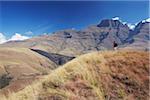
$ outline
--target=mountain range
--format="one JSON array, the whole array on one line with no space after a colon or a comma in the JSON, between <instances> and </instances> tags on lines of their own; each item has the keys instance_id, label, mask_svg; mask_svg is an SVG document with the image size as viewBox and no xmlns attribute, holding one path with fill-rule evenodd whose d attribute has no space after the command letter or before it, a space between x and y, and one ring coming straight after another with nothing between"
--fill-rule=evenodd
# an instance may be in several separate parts
<instances>
[{"instance_id":1,"label":"mountain range","mask_svg":"<svg viewBox=\"0 0 150 100\"><path fill-rule=\"evenodd\" d=\"M49 35L45 35L34 37L33 38L22 41L10 41L1 45L0 46L1 47L25 47L34 49L38 49L43 50L49 53L54 53L72 56L74 56L78 55L92 51L107 50L112 50L113 48L113 41L117 42L119 44L119 48L126 48L147 50L148 48L148 42L150 38L149 33L149 28L150 22L148 21L142 21L137 24L134 29L130 29L127 24L122 24L124 23L119 20L109 19L104 19L97 25L93 25L87 27L87 28L77 31L79 30L70 29L58 31L53 33Z\"/></svg>"}]
</instances>

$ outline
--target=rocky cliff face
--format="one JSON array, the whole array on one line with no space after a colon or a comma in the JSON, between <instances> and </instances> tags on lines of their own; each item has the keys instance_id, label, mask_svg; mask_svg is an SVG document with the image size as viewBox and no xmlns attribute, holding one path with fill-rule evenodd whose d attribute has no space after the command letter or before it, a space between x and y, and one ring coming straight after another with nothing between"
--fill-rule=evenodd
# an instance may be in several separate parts
<instances>
[{"instance_id":1,"label":"rocky cliff face","mask_svg":"<svg viewBox=\"0 0 150 100\"><path fill-rule=\"evenodd\" d=\"M150 31L150 22L142 22L142 21L136 25L135 29L131 32L130 33L128 37L127 42L129 42L129 44L126 44L126 48L132 48L145 50L149 50L148 41L149 43L150 37L149 33Z\"/></svg>"},{"instance_id":2,"label":"rocky cliff face","mask_svg":"<svg viewBox=\"0 0 150 100\"><path fill-rule=\"evenodd\" d=\"M149 27L150 29L150 23L148 22L143 22L145 23L140 22L135 28L134 32L136 36L133 38L138 38L142 39L146 41L150 39L149 34L149 29L150 31Z\"/></svg>"},{"instance_id":3,"label":"rocky cliff face","mask_svg":"<svg viewBox=\"0 0 150 100\"><path fill-rule=\"evenodd\" d=\"M112 45L113 41L115 41L119 44L121 45L125 43L125 41L127 38L130 32L130 31L129 27L125 24L122 24L119 20L105 19L107 20L103 20L100 22L101 23L96 26L98 27L94 26L98 29L94 29L94 27L87 29L86 32L90 31L94 36L96 39L97 46L98 50L101 50L103 48L108 49L112 49ZM91 30L92 28L92 32Z\"/></svg>"}]
</instances>

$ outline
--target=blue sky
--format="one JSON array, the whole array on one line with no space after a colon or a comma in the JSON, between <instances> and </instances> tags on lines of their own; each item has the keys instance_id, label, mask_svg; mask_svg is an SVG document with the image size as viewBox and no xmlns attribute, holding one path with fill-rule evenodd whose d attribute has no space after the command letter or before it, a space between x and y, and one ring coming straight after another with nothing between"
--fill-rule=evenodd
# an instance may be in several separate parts
<instances>
[{"instance_id":1,"label":"blue sky","mask_svg":"<svg viewBox=\"0 0 150 100\"><path fill-rule=\"evenodd\" d=\"M111 18L117 16L121 18L121 20L125 21L129 23L135 23L140 21L149 17L148 12L149 5L148 1L54 1L24 1L18 2L20 1L16 1L10 2L12 1L4 2L0 1L0 33L4 33L3 34L7 39L10 38L16 33L26 36L36 36L45 33L50 33L59 30L72 28L79 29L85 28L87 26L93 24L97 24L103 19L107 18Z\"/></svg>"}]
</instances>

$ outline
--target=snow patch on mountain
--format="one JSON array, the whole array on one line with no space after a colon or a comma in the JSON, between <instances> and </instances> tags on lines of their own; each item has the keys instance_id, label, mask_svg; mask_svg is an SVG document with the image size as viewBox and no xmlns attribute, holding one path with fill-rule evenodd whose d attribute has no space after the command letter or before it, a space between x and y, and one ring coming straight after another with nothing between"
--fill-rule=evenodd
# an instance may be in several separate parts
<instances>
[{"instance_id":1,"label":"snow patch on mountain","mask_svg":"<svg viewBox=\"0 0 150 100\"><path fill-rule=\"evenodd\" d=\"M136 25L135 24L127 23L128 27L132 30L134 30L134 29Z\"/></svg>"},{"instance_id":2,"label":"snow patch on mountain","mask_svg":"<svg viewBox=\"0 0 150 100\"><path fill-rule=\"evenodd\" d=\"M123 21L118 17L113 17L112 20L117 20L121 22L121 23L125 25L125 24L130 28L128 29L134 30L134 29L137 24L138 23L133 24ZM150 19L149 18L149 20L150 20Z\"/></svg>"},{"instance_id":3,"label":"snow patch on mountain","mask_svg":"<svg viewBox=\"0 0 150 100\"><path fill-rule=\"evenodd\" d=\"M143 19L142 23L149 22L150 24L150 18L148 18L144 20Z\"/></svg>"},{"instance_id":4,"label":"snow patch on mountain","mask_svg":"<svg viewBox=\"0 0 150 100\"><path fill-rule=\"evenodd\" d=\"M118 17L113 17L112 20L120 20L120 18Z\"/></svg>"}]
</instances>

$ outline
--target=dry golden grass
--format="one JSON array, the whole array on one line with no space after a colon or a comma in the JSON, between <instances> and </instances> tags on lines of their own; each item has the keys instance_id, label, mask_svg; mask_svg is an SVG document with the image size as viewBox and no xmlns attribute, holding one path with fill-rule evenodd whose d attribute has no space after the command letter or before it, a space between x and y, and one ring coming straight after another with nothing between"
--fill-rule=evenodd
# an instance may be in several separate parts
<instances>
[{"instance_id":1,"label":"dry golden grass","mask_svg":"<svg viewBox=\"0 0 150 100\"><path fill-rule=\"evenodd\" d=\"M0 92L1 94L1 91L7 92L8 89L11 89L11 91L16 91L20 88L24 87L24 83L25 84L31 83L31 81L38 78L44 74L48 73L57 66L56 65L56 64L48 59L48 58L42 56L37 53L34 52L29 49L25 48L21 48L13 47L12 48L8 47L0 47L0 77L4 75L10 76L14 79L12 79L10 84L5 86ZM4 83L0 82L3 84L6 84Z\"/></svg>"},{"instance_id":2,"label":"dry golden grass","mask_svg":"<svg viewBox=\"0 0 150 100\"><path fill-rule=\"evenodd\" d=\"M16 93L10 93L8 97L4 96L3 96L2 100L106 100L111 99L116 100L120 99L129 100L145 100L149 98L148 94L149 90L148 86L149 65L149 59L148 52L140 51L106 51L102 52L96 52L83 55L71 61L55 70L49 75L44 77L44 79L37 82L30 86L28 86L24 89Z\"/></svg>"}]
</instances>

